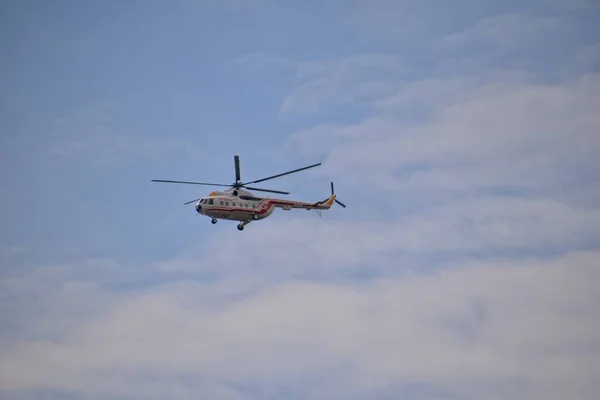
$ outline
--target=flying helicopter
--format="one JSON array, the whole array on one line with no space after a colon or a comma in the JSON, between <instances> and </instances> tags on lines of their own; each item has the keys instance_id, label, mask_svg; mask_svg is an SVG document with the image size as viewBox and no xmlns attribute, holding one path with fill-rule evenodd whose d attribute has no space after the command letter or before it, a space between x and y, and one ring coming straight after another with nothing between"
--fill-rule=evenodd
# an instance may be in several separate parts
<instances>
[{"instance_id":1,"label":"flying helicopter","mask_svg":"<svg viewBox=\"0 0 600 400\"><path fill-rule=\"evenodd\" d=\"M195 209L198 214L211 218L212 224L216 224L219 219L240 221L236 228L241 232L249 222L265 219L270 216L277 207L286 210L297 209L314 210L328 210L335 203L345 208L346 206L335 197L333 181L331 184L331 195L322 201L309 202L268 197L260 197L249 191L276 193L286 195L290 194L289 192L253 187L247 185L261 182L320 166L321 162L286 172L247 182L242 182L241 178L239 156L235 154L234 158L235 176L235 182L231 184L155 179L151 182L157 182L228 187L228 189L211 191L209 195L183 203L190 204L196 202Z\"/></svg>"}]
</instances>

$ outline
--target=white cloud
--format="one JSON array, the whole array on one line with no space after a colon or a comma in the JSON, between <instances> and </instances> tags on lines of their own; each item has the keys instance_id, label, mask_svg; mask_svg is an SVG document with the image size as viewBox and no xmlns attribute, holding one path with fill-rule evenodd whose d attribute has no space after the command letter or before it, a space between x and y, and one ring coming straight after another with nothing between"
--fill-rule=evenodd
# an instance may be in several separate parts
<instances>
[{"instance_id":1,"label":"white cloud","mask_svg":"<svg viewBox=\"0 0 600 400\"><path fill-rule=\"evenodd\" d=\"M242 274L253 281L256 288L264 287L265 281L282 281L293 278L325 279L329 280L346 279L358 271L385 276L413 273L422 268L432 268L432 256L447 254L450 260L478 254L483 257L490 257L503 252L530 253L542 250L563 252L571 249L586 248L600 235L600 210L596 207L575 206L549 199L494 198L467 197L457 200L443 202L403 215L390 204L383 204L383 218L367 209L374 204L361 205L355 202L341 213L353 212L367 217L337 221L330 217L310 218L299 211L273 216L271 220L251 223L247 228L251 235L233 233L234 227L228 232L208 238L195 249L175 260L159 264L158 268L163 272L220 276L232 274ZM401 261L411 269L399 268L397 261Z\"/></svg>"},{"instance_id":2,"label":"white cloud","mask_svg":"<svg viewBox=\"0 0 600 400\"><path fill-rule=\"evenodd\" d=\"M163 156L177 154L197 159L203 155L197 146L191 146L190 142L175 138L159 138L144 130L139 126L127 125L126 110L118 107L106 104L96 104L86 108L70 110L64 117L57 118L46 126L49 131L49 138L41 152L32 156L31 163L39 162L40 158L47 160L51 163L69 161L76 161L80 163L99 163L105 168L120 166L125 162L131 161L132 157L142 158L156 162Z\"/></svg>"},{"instance_id":3,"label":"white cloud","mask_svg":"<svg viewBox=\"0 0 600 400\"><path fill-rule=\"evenodd\" d=\"M600 122L597 111L600 106L600 75L587 75L573 81L559 84L526 84L502 81L476 85L463 85L461 81L430 81L413 84L424 89L420 96L431 110L434 120L410 124L392 116L389 112L374 115L356 124L341 126L326 125L295 133L290 140L289 147L306 154L329 154L322 172L339 180L348 177L365 179L382 189L390 190L390 181L396 188L413 190L426 187L469 189L499 186L518 188L546 188L600 173L593 160L600 147L597 132ZM387 106L403 108L410 97L402 90L389 99ZM392 177L413 165L423 165L425 170L416 173L410 180ZM387 176L380 186L373 178L378 175Z\"/></svg>"},{"instance_id":4,"label":"white cloud","mask_svg":"<svg viewBox=\"0 0 600 400\"><path fill-rule=\"evenodd\" d=\"M453 33L445 36L440 40L438 46L461 46L479 44L484 44L493 46L498 50L514 49L518 47L535 44L535 41L542 39L544 35L560 26L560 19L556 17L538 17L528 16L522 13L513 13L515 14L494 15L480 20L462 31Z\"/></svg>"},{"instance_id":5,"label":"white cloud","mask_svg":"<svg viewBox=\"0 0 600 400\"><path fill-rule=\"evenodd\" d=\"M350 284L334 284L294 281L273 285L245 297L221 303L203 296L206 286L198 283L165 284L134 294L82 320L59 341L3 341L0 362L2 388L55 388L101 394L166 395L189 379L196 381L188 387L189 392L202 396L205 388L228 389L230 383L243 385L251 380L267 387L300 383L305 375L340 374L344 393L364 394L408 381L422 381L459 394L474 385L479 386L479 395L489 399L496 395L493 386L524 384L510 396L515 399L557 399L577 393L579 398L592 398L598 388L598 335L600 313L594 305L598 296L599 253L575 253L553 261L538 259L465 264L434 274ZM142 384L126 386L125 381L138 376Z\"/></svg>"},{"instance_id":6,"label":"white cloud","mask_svg":"<svg viewBox=\"0 0 600 400\"><path fill-rule=\"evenodd\" d=\"M453 12L454 8L446 3L435 1L399 1L381 0L365 2L365 1L353 1L353 7L346 7L347 13L343 18L344 23L358 33L360 38L365 42L370 41L379 44L393 41L395 46L422 46L427 45L429 39L450 28L453 20L461 20ZM463 7L464 13L468 12Z\"/></svg>"},{"instance_id":7,"label":"white cloud","mask_svg":"<svg viewBox=\"0 0 600 400\"><path fill-rule=\"evenodd\" d=\"M284 116L310 116L314 114L322 114L343 105L371 106L373 100L392 93L395 88L390 83L390 77L397 78L406 73L406 69L399 57L386 54L366 54L353 56L341 60L335 59L310 62L297 62L296 67L296 76L297 84L290 94L283 100L279 113Z\"/></svg>"},{"instance_id":8,"label":"white cloud","mask_svg":"<svg viewBox=\"0 0 600 400\"><path fill-rule=\"evenodd\" d=\"M599 141L600 75L591 74L560 82L540 83L527 72L479 71L475 76L461 73L443 74L446 66L418 75L419 65L408 66L404 57L379 53L297 63L277 56L254 54L236 60L248 68L283 67L296 69L296 85L282 103L282 116L315 117L346 107L368 111L368 116L353 115L355 123L328 123L295 133L280 158L293 153L327 158L317 178L332 179L348 208L332 210L319 220L301 211L281 212L267 220L250 224L243 233L222 228L223 222L195 248L175 258L149 265L110 262L7 272L0 286L1 312L5 326L0 341L0 389L17 395L50 389L104 397L123 396L174 398L264 398L292 387L308 398L375 398L384 394L423 399L430 391L442 398L491 399L591 399L600 391L598 287L600 255L597 251L600 223L597 156ZM141 143L114 132L114 117L106 118L95 109L63 120L61 141L55 154L89 158L99 152L149 155L175 149ZM383 35L407 34L406 43L437 30L458 32L448 26L426 28L419 6L394 3L395 14L373 6L358 25ZM557 20L533 26L519 14L484 20L450 38L465 45L480 33L505 50L520 39L545 33ZM595 48L579 51L580 61L594 62ZM425 386L408 394L415 381ZM80 138L80 126L92 129Z\"/></svg>"}]
</instances>

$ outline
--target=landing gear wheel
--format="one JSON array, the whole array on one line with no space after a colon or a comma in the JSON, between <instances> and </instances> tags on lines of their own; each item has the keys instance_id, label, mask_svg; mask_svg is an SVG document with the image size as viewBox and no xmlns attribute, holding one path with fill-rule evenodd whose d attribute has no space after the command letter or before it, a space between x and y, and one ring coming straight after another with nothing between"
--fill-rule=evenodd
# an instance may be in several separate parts
<instances>
[{"instance_id":1,"label":"landing gear wheel","mask_svg":"<svg viewBox=\"0 0 600 400\"><path fill-rule=\"evenodd\" d=\"M253 220L257 220L259 219L259 215L257 214L253 214L252 216Z\"/></svg>"},{"instance_id":2,"label":"landing gear wheel","mask_svg":"<svg viewBox=\"0 0 600 400\"><path fill-rule=\"evenodd\" d=\"M212 218L211 222L212 224L216 224L217 223L217 219L216 218Z\"/></svg>"},{"instance_id":3,"label":"landing gear wheel","mask_svg":"<svg viewBox=\"0 0 600 400\"><path fill-rule=\"evenodd\" d=\"M238 224L237 227L238 230L241 231L245 228L244 227L242 224Z\"/></svg>"}]
</instances>

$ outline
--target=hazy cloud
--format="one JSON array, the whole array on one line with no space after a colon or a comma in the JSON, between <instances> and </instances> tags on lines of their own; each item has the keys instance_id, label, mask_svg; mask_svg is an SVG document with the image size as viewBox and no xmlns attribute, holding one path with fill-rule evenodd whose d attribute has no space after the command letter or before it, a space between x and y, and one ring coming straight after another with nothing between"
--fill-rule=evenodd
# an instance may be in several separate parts
<instances>
[{"instance_id":1,"label":"hazy cloud","mask_svg":"<svg viewBox=\"0 0 600 400\"><path fill-rule=\"evenodd\" d=\"M394 1L361 2L326 2L318 8L282 12L263 1L229 1L223 6L172 9L166 20L150 8L147 17L130 10L126 15L161 22L160 41L147 40L132 72L114 83L109 72L98 86L131 82L143 71L146 79L101 101L90 97L80 107L35 114L36 134L6 141L11 149L26 149L6 171L5 212L13 227L3 232L0 292L0 398L254 398L591 399L599 393L600 325L600 185L598 181L600 78L597 68L599 39L585 19L593 4L577 1L566 4L543 0L528 5ZM301 210L281 211L238 232L230 220L213 225L180 204L189 198L173 187L164 198L145 190L149 167L167 173L231 176L229 169L221 174L220 162L186 166L181 158L209 155L215 159L235 146L256 155L262 139L247 132L270 132L269 161L294 165L293 159L323 160L323 166L297 178L293 197L327 196L331 179L346 209L335 206L321 217ZM44 252L27 240L36 234L50 248L66 242L88 261L41 262ZM160 88L171 88L169 101L142 102L159 88L128 97L122 94L167 76ZM64 185L59 188L43 173L50 159L74 170L76 177L52 177ZM119 30L93 36L98 48L112 48L111 40L130 25L119 23ZM251 82L253 73L268 75L280 71L272 86ZM36 167L25 180L18 177L23 160ZM162 111L168 102L182 111L165 120ZM323 18L332 30L308 31ZM256 13L240 20L230 16L248 9ZM27 192L20 187L36 180L44 183ZM83 184L95 171L94 191ZM37 254L36 262L20 267L29 254ZM136 255L128 260L118 256L125 249ZM113 72L131 64L114 61ZM170 62L152 70L161 56ZM97 76L95 61L86 73ZM243 131L232 140L225 132ZM192 120L198 113L213 117ZM26 212L14 205L27 203Z\"/></svg>"},{"instance_id":2,"label":"hazy cloud","mask_svg":"<svg viewBox=\"0 0 600 400\"><path fill-rule=\"evenodd\" d=\"M207 285L190 282L157 285L112 303L87 318L73 317L79 324L57 340L27 341L16 339L4 343L0 365L3 388L15 390L26 388L55 388L82 393L145 395L177 395L177 387L189 390L228 390L256 381L259 396L274 388L303 384L305 393L318 393L322 383L309 377L330 374L344 380L344 391L335 387L334 394L360 397L407 382L420 381L443 389L453 397L500 397L511 386L510 398L558 399L576 392L583 398L592 398L597 386L599 310L596 306L599 253L574 253L549 262L542 259L466 263L434 274L342 284L290 280L224 303L203 295ZM125 385L125 379L140 379L141 385ZM108 300L110 291L99 295ZM321 391L317 397L327 397L328 393Z\"/></svg>"},{"instance_id":3,"label":"hazy cloud","mask_svg":"<svg viewBox=\"0 0 600 400\"><path fill-rule=\"evenodd\" d=\"M400 58L394 55L382 54L367 54L354 56L339 60L323 60L311 62L299 62L296 66L296 84L293 90L283 101L279 113L286 116L310 116L314 114L322 114L341 106L369 106L372 100L393 92L395 88L391 83L390 77L395 78L401 77L406 71Z\"/></svg>"},{"instance_id":4,"label":"hazy cloud","mask_svg":"<svg viewBox=\"0 0 600 400\"><path fill-rule=\"evenodd\" d=\"M410 124L387 113L373 116L358 123L342 126L327 125L296 133L291 139L290 146L310 154L329 154L325 168L327 174L370 176L382 174L392 177L399 171L417 164L425 167L408 178L401 175L381 186L387 188L392 181L396 188L434 185L441 188L478 188L499 186L509 188L548 188L557 184L567 184L599 173L592 160L600 144L596 132L600 122L595 110L600 106L600 99L595 88L600 86L598 75L589 75L563 84L525 84L507 81L490 82L479 85L450 81L416 83L412 85L423 88L420 94L433 117L432 121ZM401 90L390 98L385 106L401 108L409 101L412 90L410 86L407 93Z\"/></svg>"}]
</instances>

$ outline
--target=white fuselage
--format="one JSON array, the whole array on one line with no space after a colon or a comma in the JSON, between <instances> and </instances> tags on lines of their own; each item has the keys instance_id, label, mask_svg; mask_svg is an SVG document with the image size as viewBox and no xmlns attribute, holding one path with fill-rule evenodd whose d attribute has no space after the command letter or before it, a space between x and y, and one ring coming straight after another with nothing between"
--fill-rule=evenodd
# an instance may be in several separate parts
<instances>
[{"instance_id":1,"label":"white fuselage","mask_svg":"<svg viewBox=\"0 0 600 400\"><path fill-rule=\"evenodd\" d=\"M312 209L328 209L332 204L319 204L296 201L292 201L267 197L258 197L247 191L240 189L235 197L230 189L222 192L213 192L208 196L199 200L196 204L196 210L198 213L214 219L221 219L241 221L246 221L257 220L266 218L272 214L276 208L281 208L285 210L289 210L293 208Z\"/></svg>"},{"instance_id":2,"label":"white fuselage","mask_svg":"<svg viewBox=\"0 0 600 400\"><path fill-rule=\"evenodd\" d=\"M249 199L244 196L222 196L216 195L200 200L196 206L196 211L201 214L212 218L232 220L245 221L255 219L262 219L267 217L273 213L275 206L272 202L268 202L269 199L263 199L259 198ZM252 217L255 213L258 217Z\"/></svg>"}]
</instances>

